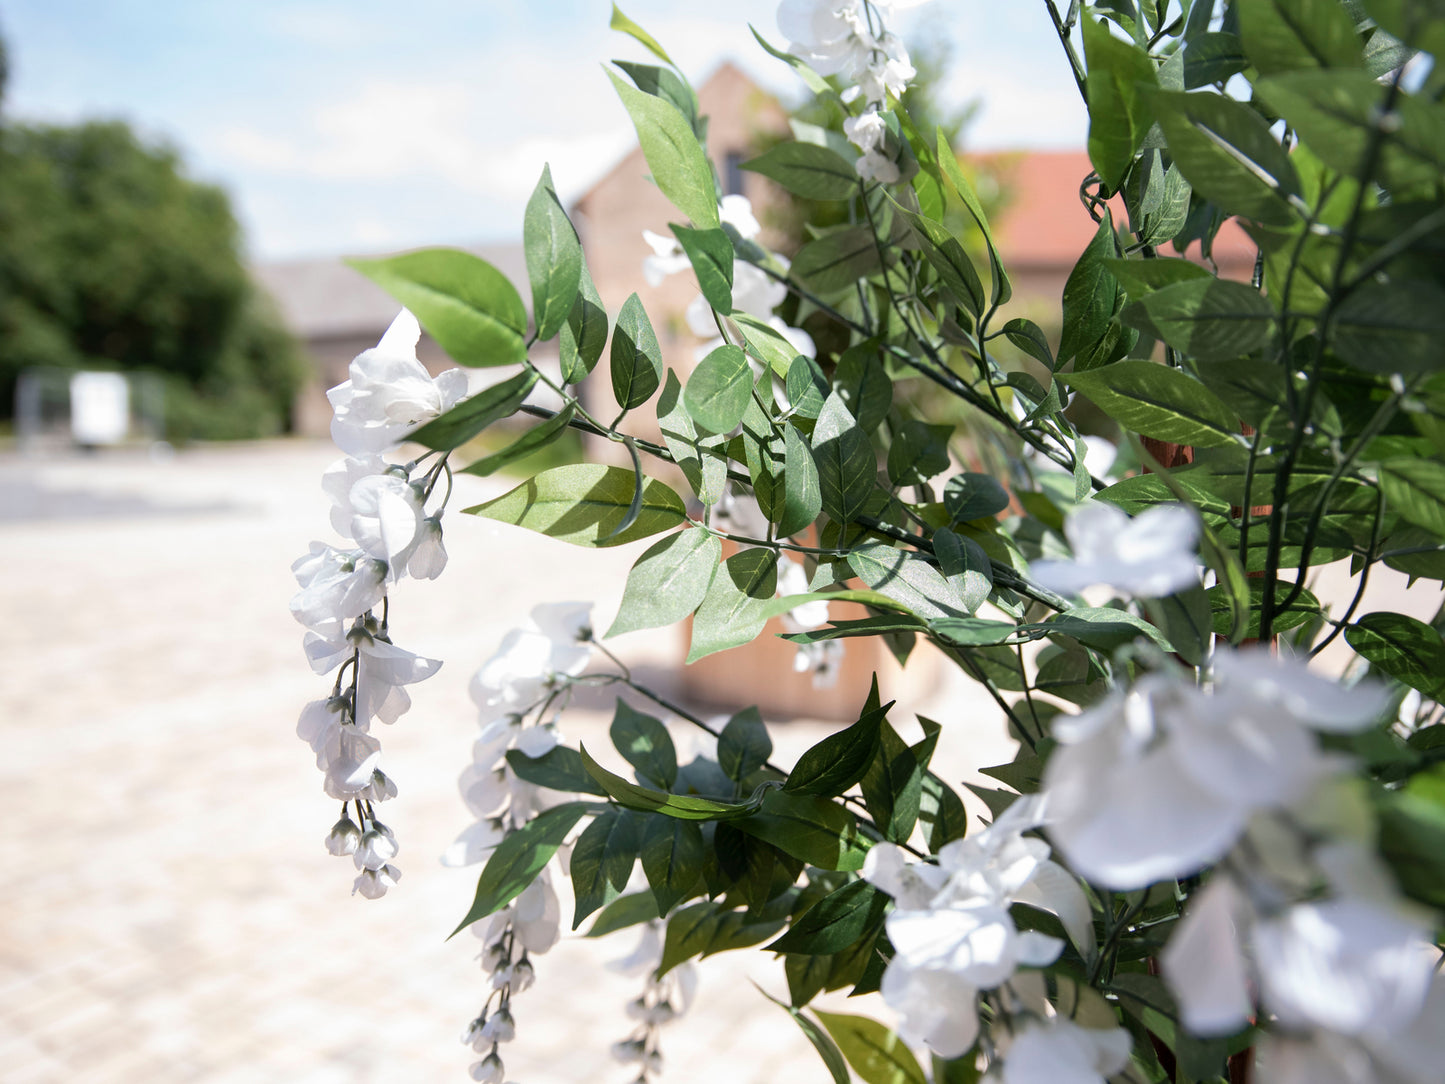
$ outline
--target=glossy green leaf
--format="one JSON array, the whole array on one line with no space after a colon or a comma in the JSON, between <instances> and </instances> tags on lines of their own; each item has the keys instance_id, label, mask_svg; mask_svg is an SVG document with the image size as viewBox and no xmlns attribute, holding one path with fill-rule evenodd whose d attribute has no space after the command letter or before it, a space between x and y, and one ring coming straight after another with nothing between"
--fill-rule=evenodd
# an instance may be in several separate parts
<instances>
[{"instance_id":1,"label":"glossy green leaf","mask_svg":"<svg viewBox=\"0 0 1445 1084\"><path fill-rule=\"evenodd\" d=\"M615 399L622 409L629 410L646 403L660 386L663 373L661 350L649 319L637 294L633 292L620 310L612 336L610 359L611 381Z\"/></svg>"},{"instance_id":2,"label":"glossy green leaf","mask_svg":"<svg viewBox=\"0 0 1445 1084\"><path fill-rule=\"evenodd\" d=\"M811 449L803 436L792 425L784 428L784 457L782 482L784 487L783 509L777 520L777 532L780 537L789 537L805 530L815 522L822 509L822 496L818 468Z\"/></svg>"},{"instance_id":3,"label":"glossy green leaf","mask_svg":"<svg viewBox=\"0 0 1445 1084\"><path fill-rule=\"evenodd\" d=\"M891 725L885 722L881 728L879 749L859 785L869 813L889 842L905 843L912 834L920 812L922 779L925 769L914 752L897 734Z\"/></svg>"},{"instance_id":4,"label":"glossy green leaf","mask_svg":"<svg viewBox=\"0 0 1445 1084\"><path fill-rule=\"evenodd\" d=\"M469 441L495 422L512 415L523 402L539 377L535 369L528 368L514 376L491 386L464 400L411 433L408 439L438 451L449 451Z\"/></svg>"},{"instance_id":5,"label":"glossy green leaf","mask_svg":"<svg viewBox=\"0 0 1445 1084\"><path fill-rule=\"evenodd\" d=\"M860 179L852 163L829 148L806 142L785 142L772 147L763 154L743 164L742 168L766 176L794 194L810 200L846 200L860 192Z\"/></svg>"},{"instance_id":6,"label":"glossy green leaf","mask_svg":"<svg viewBox=\"0 0 1445 1084\"><path fill-rule=\"evenodd\" d=\"M817 902L795 921L785 934L766 947L770 952L824 955L844 951L867 933L881 927L889 896L862 879L850 881Z\"/></svg>"},{"instance_id":7,"label":"glossy green leaf","mask_svg":"<svg viewBox=\"0 0 1445 1084\"><path fill-rule=\"evenodd\" d=\"M896 485L905 486L923 485L949 467L948 441L953 431L952 425L931 425L918 419L909 418L903 421L896 430L887 457L888 476Z\"/></svg>"},{"instance_id":8,"label":"glossy green leaf","mask_svg":"<svg viewBox=\"0 0 1445 1084\"><path fill-rule=\"evenodd\" d=\"M615 748L637 771L642 779L664 790L671 788L677 777L678 768L675 748L666 728L660 720L633 708L625 701L619 698L616 702L614 717L610 727L610 736Z\"/></svg>"},{"instance_id":9,"label":"glossy green leaf","mask_svg":"<svg viewBox=\"0 0 1445 1084\"><path fill-rule=\"evenodd\" d=\"M1218 31L1199 34L1188 42L1183 54L1184 88L1191 90L1213 84L1224 84L1232 77L1250 66L1238 34Z\"/></svg>"},{"instance_id":10,"label":"glossy green leaf","mask_svg":"<svg viewBox=\"0 0 1445 1084\"><path fill-rule=\"evenodd\" d=\"M723 729L718 740L718 764L728 777L739 783L765 764L772 752L773 746L768 730L757 708L747 708L733 715Z\"/></svg>"},{"instance_id":11,"label":"glossy green leaf","mask_svg":"<svg viewBox=\"0 0 1445 1084\"><path fill-rule=\"evenodd\" d=\"M1309 590L1302 590L1296 600L1287 608L1274 611L1271 624L1273 633L1277 634L1300 626L1318 615L1321 611L1320 601ZM1233 597L1226 585L1218 585L1206 591L1211 612L1213 630L1220 636L1228 637L1232 635L1237 619ZM1260 609L1267 584L1260 578L1249 578L1248 583L1250 598L1250 607L1243 635L1249 638L1258 638L1261 630ZM1278 603L1282 603L1293 588L1293 583L1276 580L1274 594Z\"/></svg>"},{"instance_id":12,"label":"glossy green leaf","mask_svg":"<svg viewBox=\"0 0 1445 1084\"><path fill-rule=\"evenodd\" d=\"M659 918L651 891L624 894L605 906L585 935L588 939L602 937L623 929Z\"/></svg>"},{"instance_id":13,"label":"glossy green leaf","mask_svg":"<svg viewBox=\"0 0 1445 1084\"><path fill-rule=\"evenodd\" d=\"M472 906L452 935L508 905L532 882L555 853L575 824L588 810L586 803L574 802L552 807L505 836L494 850L481 874Z\"/></svg>"},{"instance_id":14,"label":"glossy green leaf","mask_svg":"<svg viewBox=\"0 0 1445 1084\"><path fill-rule=\"evenodd\" d=\"M584 261L580 269L578 294L566 322L559 334L559 357L561 378L566 385L578 383L593 370L601 356L608 338L608 322L606 310Z\"/></svg>"},{"instance_id":15,"label":"glossy green leaf","mask_svg":"<svg viewBox=\"0 0 1445 1084\"><path fill-rule=\"evenodd\" d=\"M1007 338L1013 345L1052 370L1056 365L1048 339L1042 328L1032 321L1024 318L1016 318L1008 321L1003 329Z\"/></svg>"},{"instance_id":16,"label":"glossy green leaf","mask_svg":"<svg viewBox=\"0 0 1445 1084\"><path fill-rule=\"evenodd\" d=\"M733 822L739 830L771 844L794 858L822 869L852 871L861 870L869 844L858 832L855 817L840 805L819 795L772 790L765 794L760 812Z\"/></svg>"},{"instance_id":17,"label":"glossy green leaf","mask_svg":"<svg viewBox=\"0 0 1445 1084\"><path fill-rule=\"evenodd\" d=\"M727 464L718 446L723 437L703 438L699 436L682 401L683 389L674 371L669 368L657 404L658 423L664 442L698 498L705 506L714 504L721 498L726 482Z\"/></svg>"},{"instance_id":18,"label":"glossy green leaf","mask_svg":"<svg viewBox=\"0 0 1445 1084\"><path fill-rule=\"evenodd\" d=\"M720 539L700 529L691 529L672 534L656 543L641 555L630 571L616 618L607 632L607 637L641 629L663 627L687 617L701 604L719 565L722 547Z\"/></svg>"},{"instance_id":19,"label":"glossy green leaf","mask_svg":"<svg viewBox=\"0 0 1445 1084\"><path fill-rule=\"evenodd\" d=\"M1153 115L1167 138L1170 154L1196 192L1221 206L1225 211L1271 224L1290 226L1297 218L1289 199L1300 195L1300 182L1293 165L1263 119L1248 106L1211 91L1183 92L1156 90L1149 93Z\"/></svg>"},{"instance_id":20,"label":"glossy green leaf","mask_svg":"<svg viewBox=\"0 0 1445 1084\"><path fill-rule=\"evenodd\" d=\"M1195 278L1158 289L1127 305L1120 314L1123 322L1167 343L1182 353L1202 361L1234 359L1255 352L1264 346L1272 335L1276 315L1272 305L1257 291L1244 284L1212 278Z\"/></svg>"},{"instance_id":21,"label":"glossy green leaf","mask_svg":"<svg viewBox=\"0 0 1445 1084\"><path fill-rule=\"evenodd\" d=\"M872 1019L860 1016L820 1012L816 1014L858 1076L865 1084L928 1084L928 1079L907 1045L898 1035Z\"/></svg>"},{"instance_id":22,"label":"glossy green leaf","mask_svg":"<svg viewBox=\"0 0 1445 1084\"><path fill-rule=\"evenodd\" d=\"M707 655L750 642L761 632L766 622L762 612L764 606L776 594L777 574L777 554L770 549L755 547L744 549L723 561L694 617L691 645L686 662L691 663Z\"/></svg>"},{"instance_id":23,"label":"glossy green leaf","mask_svg":"<svg viewBox=\"0 0 1445 1084\"><path fill-rule=\"evenodd\" d=\"M828 380L815 360L799 354L789 365L786 373L785 388L790 407L790 413L803 418L816 419L829 393Z\"/></svg>"},{"instance_id":24,"label":"glossy green leaf","mask_svg":"<svg viewBox=\"0 0 1445 1084\"><path fill-rule=\"evenodd\" d=\"M818 471L822 510L838 524L847 524L864 511L874 487L877 465L868 437L838 392L828 396L820 412L813 435L812 452Z\"/></svg>"},{"instance_id":25,"label":"glossy green leaf","mask_svg":"<svg viewBox=\"0 0 1445 1084\"><path fill-rule=\"evenodd\" d=\"M1152 122L1147 103L1138 89L1139 85L1156 86L1157 78L1154 63L1143 49L1114 37L1103 24L1086 16L1081 22L1087 70L1087 95L1090 120L1088 146L1090 161L1110 192L1117 190Z\"/></svg>"},{"instance_id":26,"label":"glossy green leaf","mask_svg":"<svg viewBox=\"0 0 1445 1084\"><path fill-rule=\"evenodd\" d=\"M561 437L575 415L576 405L568 404L559 413L537 425L530 428L514 441L503 449L474 461L459 472L480 476L488 476L505 467L528 457Z\"/></svg>"},{"instance_id":27,"label":"glossy green leaf","mask_svg":"<svg viewBox=\"0 0 1445 1084\"><path fill-rule=\"evenodd\" d=\"M1122 361L1092 372L1071 374L1059 378L1088 396L1099 408L1133 432L1176 443L1205 447L1238 443L1239 422L1219 398L1204 385L1180 370L1147 361Z\"/></svg>"},{"instance_id":28,"label":"glossy green leaf","mask_svg":"<svg viewBox=\"0 0 1445 1084\"><path fill-rule=\"evenodd\" d=\"M737 427L752 398L753 374L742 349L732 345L723 345L716 348L702 359L689 377L684 391L683 402L696 426L704 432L727 433Z\"/></svg>"},{"instance_id":29,"label":"glossy green leaf","mask_svg":"<svg viewBox=\"0 0 1445 1084\"><path fill-rule=\"evenodd\" d=\"M1235 8L1245 50L1250 60L1262 76L1299 69L1361 67L1361 42L1352 18L1337 0L1236 0Z\"/></svg>"},{"instance_id":30,"label":"glossy green leaf","mask_svg":"<svg viewBox=\"0 0 1445 1084\"><path fill-rule=\"evenodd\" d=\"M937 528L932 539L939 568L968 613L974 613L988 598L994 586L991 560L979 544L972 539L958 534L947 528Z\"/></svg>"},{"instance_id":31,"label":"glossy green leaf","mask_svg":"<svg viewBox=\"0 0 1445 1084\"><path fill-rule=\"evenodd\" d=\"M510 749L506 755L509 767L518 778L538 786L567 793L585 793L606 796L606 792L588 775L578 751L567 746L557 745L539 757L534 758L517 749Z\"/></svg>"},{"instance_id":32,"label":"glossy green leaf","mask_svg":"<svg viewBox=\"0 0 1445 1084\"><path fill-rule=\"evenodd\" d=\"M607 547L623 544L675 527L685 521L685 507L680 497L666 485L654 479L647 479L643 487L640 511L631 526L617 534L611 534L629 513L635 493L634 475L631 470L599 464L576 464L546 470L501 496L463 510L467 513L519 526L577 545Z\"/></svg>"},{"instance_id":33,"label":"glossy green leaf","mask_svg":"<svg viewBox=\"0 0 1445 1084\"><path fill-rule=\"evenodd\" d=\"M981 315L985 307L983 286L970 258L957 239L941 224L895 204L895 213L902 214L911 227L923 254L938 274L940 283L956 301L976 316Z\"/></svg>"},{"instance_id":34,"label":"glossy green leaf","mask_svg":"<svg viewBox=\"0 0 1445 1084\"><path fill-rule=\"evenodd\" d=\"M1402 614L1386 612L1377 612L1362 616L1345 630L1345 640L1377 670L1437 700L1445 696L1445 645L1439 632L1422 621Z\"/></svg>"},{"instance_id":35,"label":"glossy green leaf","mask_svg":"<svg viewBox=\"0 0 1445 1084\"><path fill-rule=\"evenodd\" d=\"M952 523L961 523L995 517L1007 508L1010 502L1009 494L991 475L975 472L962 472L951 477L945 487L943 503Z\"/></svg>"},{"instance_id":36,"label":"glossy green leaf","mask_svg":"<svg viewBox=\"0 0 1445 1084\"><path fill-rule=\"evenodd\" d=\"M992 277L991 304L1002 305L1011 299L1012 286L1001 260L997 244L979 198L959 165L958 158L941 127L935 131L935 148L942 173L976 222L983 234L989 254Z\"/></svg>"},{"instance_id":37,"label":"glossy green leaf","mask_svg":"<svg viewBox=\"0 0 1445 1084\"><path fill-rule=\"evenodd\" d=\"M1376 20L1381 28L1408 46L1426 51L1438 58L1445 54L1445 10L1439 0L1365 0L1364 6L1369 15Z\"/></svg>"},{"instance_id":38,"label":"glossy green leaf","mask_svg":"<svg viewBox=\"0 0 1445 1084\"><path fill-rule=\"evenodd\" d=\"M881 266L877 243L870 228L863 226L837 229L805 244L792 262L790 275L819 293L828 294L852 287L858 279L865 278Z\"/></svg>"},{"instance_id":39,"label":"glossy green leaf","mask_svg":"<svg viewBox=\"0 0 1445 1084\"><path fill-rule=\"evenodd\" d=\"M844 792L862 778L876 753L880 740L880 730L891 704L883 705L878 702L876 674L869 700L859 719L846 729L827 736L804 753L799 759L784 786L786 791L830 797Z\"/></svg>"},{"instance_id":40,"label":"glossy green leaf","mask_svg":"<svg viewBox=\"0 0 1445 1084\"><path fill-rule=\"evenodd\" d=\"M743 333L745 346L749 354L760 361L779 377L784 377L794 360L801 356L795 346L768 323L739 310L732 314L733 321Z\"/></svg>"},{"instance_id":41,"label":"glossy green leaf","mask_svg":"<svg viewBox=\"0 0 1445 1084\"><path fill-rule=\"evenodd\" d=\"M681 909L669 918L664 943L662 959L657 969L657 976L664 975L678 964L688 959L756 945L774 935L785 924L783 919L756 922L750 921L744 912L727 910L718 902L701 902Z\"/></svg>"},{"instance_id":42,"label":"glossy green leaf","mask_svg":"<svg viewBox=\"0 0 1445 1084\"><path fill-rule=\"evenodd\" d=\"M669 69L622 60L612 60L615 65L627 73L639 91L661 98L673 105L683 116L698 137L702 140L704 131L699 122L699 104L696 94L680 75Z\"/></svg>"},{"instance_id":43,"label":"glossy green leaf","mask_svg":"<svg viewBox=\"0 0 1445 1084\"><path fill-rule=\"evenodd\" d=\"M572 929L577 929L585 918L617 897L628 881L642 845L639 818L629 811L610 811L595 818L574 843L568 866L568 876L573 888L575 905Z\"/></svg>"},{"instance_id":44,"label":"glossy green leaf","mask_svg":"<svg viewBox=\"0 0 1445 1084\"><path fill-rule=\"evenodd\" d=\"M706 848L700 826L696 822L664 816L648 817L643 834L641 849L642 866L652 890L659 914L665 914L690 895L699 882L706 854Z\"/></svg>"},{"instance_id":45,"label":"glossy green leaf","mask_svg":"<svg viewBox=\"0 0 1445 1084\"><path fill-rule=\"evenodd\" d=\"M381 287L414 314L421 325L457 363L471 367L489 367L522 363L526 357L524 337L527 320L522 300L508 279L492 265L474 255L457 249L433 248L382 259L346 261Z\"/></svg>"},{"instance_id":46,"label":"glossy green leaf","mask_svg":"<svg viewBox=\"0 0 1445 1084\"><path fill-rule=\"evenodd\" d=\"M932 772L925 772L921 785L919 819L925 841L930 852L936 854L946 843L965 836L967 828L967 816L966 809L956 792Z\"/></svg>"},{"instance_id":47,"label":"glossy green leaf","mask_svg":"<svg viewBox=\"0 0 1445 1084\"><path fill-rule=\"evenodd\" d=\"M1208 269L1187 259L1157 257L1148 259L1130 258L1109 259L1106 264L1132 298L1138 298L1151 291L1189 281L1215 278Z\"/></svg>"},{"instance_id":48,"label":"glossy green leaf","mask_svg":"<svg viewBox=\"0 0 1445 1084\"><path fill-rule=\"evenodd\" d=\"M1379 482L1390 508L1408 521L1433 532L1436 537L1445 537L1445 464L1437 460L1398 458L1381 463L1378 469Z\"/></svg>"},{"instance_id":49,"label":"glossy green leaf","mask_svg":"<svg viewBox=\"0 0 1445 1084\"><path fill-rule=\"evenodd\" d=\"M870 542L848 552L848 565L871 588L898 602L912 613L925 619L967 616L970 611L965 601L951 582L932 564L916 552L897 548L887 543Z\"/></svg>"},{"instance_id":50,"label":"glossy green leaf","mask_svg":"<svg viewBox=\"0 0 1445 1084\"><path fill-rule=\"evenodd\" d=\"M628 34L642 44L658 58L671 65L673 61L660 44L638 24L625 15L615 3L612 6L611 17L609 25L611 29Z\"/></svg>"},{"instance_id":51,"label":"glossy green leaf","mask_svg":"<svg viewBox=\"0 0 1445 1084\"><path fill-rule=\"evenodd\" d=\"M929 628L932 633L951 643L963 646L989 646L1015 642L1019 639L1021 627L1011 622L971 617L939 619L929 622Z\"/></svg>"},{"instance_id":52,"label":"glossy green leaf","mask_svg":"<svg viewBox=\"0 0 1445 1084\"><path fill-rule=\"evenodd\" d=\"M1415 374L1445 368L1445 289L1423 278L1399 281L1365 283L1346 297L1336 312L1331 341L1336 353L1348 363L1370 372Z\"/></svg>"},{"instance_id":53,"label":"glossy green leaf","mask_svg":"<svg viewBox=\"0 0 1445 1084\"><path fill-rule=\"evenodd\" d=\"M537 338L545 342L556 336L570 315L578 296L583 258L580 240L554 190L549 167L545 166L525 210L523 224L524 247L533 300L533 319Z\"/></svg>"},{"instance_id":54,"label":"glossy green leaf","mask_svg":"<svg viewBox=\"0 0 1445 1084\"><path fill-rule=\"evenodd\" d=\"M1059 365L1077 356L1089 355L1108 330L1118 296L1118 283L1106 262L1119 255L1110 217L1106 212L1092 238L1066 280L1063 296L1063 327L1058 356Z\"/></svg>"},{"instance_id":55,"label":"glossy green leaf","mask_svg":"<svg viewBox=\"0 0 1445 1084\"><path fill-rule=\"evenodd\" d=\"M880 359L875 344L865 342L846 350L838 359L833 378L835 389L865 433L872 433L887 416L893 402L893 383Z\"/></svg>"},{"instance_id":56,"label":"glossy green leaf","mask_svg":"<svg viewBox=\"0 0 1445 1084\"><path fill-rule=\"evenodd\" d=\"M619 805L639 812L658 813L684 820L725 820L747 816L760 808L757 802L726 802L694 796L670 794L632 783L604 768L591 758L584 745L579 751L585 769L591 778Z\"/></svg>"},{"instance_id":57,"label":"glossy green leaf","mask_svg":"<svg viewBox=\"0 0 1445 1084\"><path fill-rule=\"evenodd\" d=\"M612 73L607 72L633 123L642 150L654 180L663 194L699 228L715 228L719 227L718 201L711 168L704 151L686 117L671 103L633 88Z\"/></svg>"},{"instance_id":58,"label":"glossy green leaf","mask_svg":"<svg viewBox=\"0 0 1445 1084\"><path fill-rule=\"evenodd\" d=\"M671 228L689 259L704 298L713 309L726 316L732 312L732 295L735 261L733 243L721 228L698 230L672 223Z\"/></svg>"},{"instance_id":59,"label":"glossy green leaf","mask_svg":"<svg viewBox=\"0 0 1445 1084\"><path fill-rule=\"evenodd\" d=\"M1167 652L1173 652L1173 647L1155 626L1126 611L1102 607L1076 607L1035 626L1052 634L1060 633L1071 636L1086 646L1109 652L1143 637L1150 640Z\"/></svg>"}]
</instances>

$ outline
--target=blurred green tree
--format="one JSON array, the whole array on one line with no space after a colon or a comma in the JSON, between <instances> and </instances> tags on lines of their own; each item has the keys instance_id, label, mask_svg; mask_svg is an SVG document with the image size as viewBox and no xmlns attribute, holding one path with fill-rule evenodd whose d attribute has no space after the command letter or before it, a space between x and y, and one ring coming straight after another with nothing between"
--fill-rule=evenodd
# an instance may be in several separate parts
<instances>
[{"instance_id":1,"label":"blurred green tree","mask_svg":"<svg viewBox=\"0 0 1445 1084\"><path fill-rule=\"evenodd\" d=\"M306 375L300 352L265 296L253 285L242 262L240 231L223 190L188 179L174 150L144 144L124 122L90 122L75 127L0 124L0 409L10 413L16 376L28 366L154 371L165 379L167 435L172 439L239 439L275 434L289 427L291 404Z\"/></svg>"}]
</instances>

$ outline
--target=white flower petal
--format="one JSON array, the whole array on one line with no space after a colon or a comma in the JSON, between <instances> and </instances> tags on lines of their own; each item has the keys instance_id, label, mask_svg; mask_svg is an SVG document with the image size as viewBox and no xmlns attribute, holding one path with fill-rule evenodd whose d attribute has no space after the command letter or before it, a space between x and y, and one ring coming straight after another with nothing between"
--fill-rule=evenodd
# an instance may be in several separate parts
<instances>
[{"instance_id":1,"label":"white flower petal","mask_svg":"<svg viewBox=\"0 0 1445 1084\"><path fill-rule=\"evenodd\" d=\"M1161 970L1179 1005L1182 1021L1191 1032L1203 1036L1233 1034L1249 1022L1253 1010L1242 943L1241 922L1248 904L1229 877L1217 873L1206 887L1194 896L1160 957Z\"/></svg>"}]
</instances>

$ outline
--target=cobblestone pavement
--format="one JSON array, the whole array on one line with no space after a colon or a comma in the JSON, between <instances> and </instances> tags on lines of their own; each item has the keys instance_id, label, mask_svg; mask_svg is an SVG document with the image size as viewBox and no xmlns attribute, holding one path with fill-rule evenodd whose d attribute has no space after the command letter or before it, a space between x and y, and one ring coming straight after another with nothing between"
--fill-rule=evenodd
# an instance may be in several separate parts
<instances>
[{"instance_id":1,"label":"cobblestone pavement","mask_svg":"<svg viewBox=\"0 0 1445 1084\"><path fill-rule=\"evenodd\" d=\"M536 601L594 597L605 625L639 547L585 552L467 516L449 517L450 568L436 583L403 583L393 597L393 628L400 644L447 662L438 677L413 688L414 709L383 736L387 768L402 790L387 816L401 843L402 884L380 902L350 897L351 864L326 856L320 840L337 813L293 727L299 709L325 682L308 672L286 603L294 588L288 564L327 528L318 475L336 454L324 445L281 444L184 452L163 463L130 453L47 461L0 459L0 551L11 571L0 644L6 667L0 775L8 821L0 832L0 867L13 880L0 905L0 1080L19 1082L463 1081L470 1054L456 1040L485 992L472 937L443 940L469 904L476 872L441 869L435 858L469 819L454 787L476 731L465 678ZM517 1000L519 1039L506 1051L510 1079L532 1084L628 1080L606 1051L629 1030L622 1008L638 984L601 966L631 949L629 933L598 943L569 938L538 962L539 984ZM781 974L751 952L704 962L698 1011L669 1028L664 1045L676 1081L829 1080L801 1033L747 981L781 992ZM619 638L622 655L664 679L681 652L672 632ZM819 724L780 727L779 757L792 756L822 735ZM568 735L604 741L605 716L595 711L568 714ZM497 491L503 483L460 477L456 508ZM996 763L1009 749L998 732L974 748L974 764ZM934 702L927 714L957 719L966 701Z\"/></svg>"},{"instance_id":2,"label":"cobblestone pavement","mask_svg":"<svg viewBox=\"0 0 1445 1084\"><path fill-rule=\"evenodd\" d=\"M435 858L468 819L453 786L475 732L465 678L536 601L595 597L601 625L609 621L637 546L593 553L464 516L449 518L450 568L437 583L403 583L393 599L393 629L403 646L448 661L437 678L413 688L414 709L383 736L387 767L402 789L387 818L401 841L402 884L380 902L349 897L352 870L320 847L335 810L293 728L298 710L323 684L306 669L286 603L294 588L288 563L326 529L318 475L336 453L323 445L279 444L185 452L164 463L129 453L42 462L0 458L0 549L11 572L0 642L6 666L0 784L6 799L0 865L12 882L0 901L0 1080L20 1082L240 1082L463 1081L470 1055L456 1040L485 992L470 936L443 941L469 903L476 871L442 870ZM628 934L601 943L569 938L538 962L539 984L517 1000L519 1039L506 1050L511 1079L531 1084L628 1080L606 1051L629 1028L622 1007L637 985L602 966L631 948ZM780 972L754 952L704 961L699 1009L665 1033L671 1081L825 1083L827 1074L795 1026L750 985L783 991ZM974 689L949 683L916 697L895 675L904 725L915 708L948 724L940 759L955 778L1011 755L995 710ZM620 638L623 657L665 681L681 651L671 631ZM1405 595L1386 581L1387 607L1430 616L1440 596L1422 585ZM778 727L779 759L786 761L822 735L819 723ZM607 718L597 710L570 713L567 733L599 744ZM501 483L461 477L456 508L497 491Z\"/></svg>"}]
</instances>

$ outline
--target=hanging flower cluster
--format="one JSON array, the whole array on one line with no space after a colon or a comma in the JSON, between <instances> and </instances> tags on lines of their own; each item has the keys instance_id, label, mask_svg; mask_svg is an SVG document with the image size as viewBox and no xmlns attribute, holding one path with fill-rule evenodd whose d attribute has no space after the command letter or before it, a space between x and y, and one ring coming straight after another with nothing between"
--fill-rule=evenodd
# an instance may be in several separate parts
<instances>
[{"instance_id":1,"label":"hanging flower cluster","mask_svg":"<svg viewBox=\"0 0 1445 1084\"><path fill-rule=\"evenodd\" d=\"M863 111L844 120L844 134L862 153L855 166L863 179L892 184L900 179L899 165L885 152L888 129L882 113L889 95L900 97L917 74L903 41L883 27L883 18L898 10L915 6L925 0L783 0L777 11L778 28L789 40L789 51L824 76L839 74L848 84L842 96L845 103L860 101Z\"/></svg>"},{"instance_id":2,"label":"hanging flower cluster","mask_svg":"<svg viewBox=\"0 0 1445 1084\"><path fill-rule=\"evenodd\" d=\"M325 839L330 854L351 857L358 871L352 892L377 899L398 881L401 872L390 862L399 849L392 830L375 818L375 804L396 796L398 788L382 770L380 742L370 731L373 720L392 724L411 706L406 687L433 675L441 664L395 646L390 637L387 591L402 578L436 579L447 564L440 523L445 497L432 503L433 492L446 467L445 456L429 466L422 460L397 465L381 457L420 425L455 404L467 389L465 374L453 368L433 380L415 355L421 327L404 308L377 345L351 361L348 380L327 392L334 409L332 436L347 455L325 471L321 486L331 502L330 524L351 545L344 549L319 541L291 567L301 588L291 601L291 612L307 629L302 646L315 673L337 672L330 695L307 704L300 717L297 734L309 744L324 775L324 793L342 803L342 815Z\"/></svg>"},{"instance_id":3,"label":"hanging flower cluster","mask_svg":"<svg viewBox=\"0 0 1445 1084\"><path fill-rule=\"evenodd\" d=\"M754 264L735 257L733 267L732 308L768 323L801 354L813 357L816 351L811 337L801 329L788 325L772 311L786 299L788 291L783 279L789 267L788 261L780 255L767 253L767 261L776 264L777 276L771 276ZM648 284L655 287L672 274L690 269L691 263L678 240L645 229L642 234L654 253L643 260L643 273ZM713 310L700 292L688 305L684 315L689 328L702 342L697 351L699 360L722 343ZM761 227L753 213L751 203L745 196L733 194L722 197L719 203L719 218L743 240L756 243Z\"/></svg>"},{"instance_id":4,"label":"hanging flower cluster","mask_svg":"<svg viewBox=\"0 0 1445 1084\"><path fill-rule=\"evenodd\" d=\"M645 975L643 992L626 1006L627 1015L637 1023L632 1035L612 1045L612 1057L624 1064L637 1066L636 1084L647 1084L649 1076L663 1072L663 1059L659 1047L659 1030L684 1015L693 1001L697 984L697 972L694 964L685 961L659 978L657 974L663 955L663 921L655 920L644 924L638 945L628 956L607 964L610 969L626 975Z\"/></svg>"},{"instance_id":5,"label":"hanging flower cluster","mask_svg":"<svg viewBox=\"0 0 1445 1084\"><path fill-rule=\"evenodd\" d=\"M555 719L565 702L569 680L584 671L591 657L591 603L541 604L532 610L532 627L510 630L498 650L473 676L470 693L478 707L481 732L474 744L472 762L458 779L463 800L476 819L441 857L444 865L458 867L482 863L505 837L566 796L521 780L508 766L507 752L514 750L535 759L559 745ZM469 1025L461 1040L485 1057L471 1067L472 1078L485 1084L500 1084L505 1072L498 1045L516 1038L511 999L532 985L536 975L529 957L546 953L559 939L560 908L549 869L545 869L511 904L469 928L484 944L480 959L493 987L481 1012Z\"/></svg>"}]
</instances>

